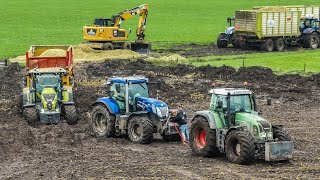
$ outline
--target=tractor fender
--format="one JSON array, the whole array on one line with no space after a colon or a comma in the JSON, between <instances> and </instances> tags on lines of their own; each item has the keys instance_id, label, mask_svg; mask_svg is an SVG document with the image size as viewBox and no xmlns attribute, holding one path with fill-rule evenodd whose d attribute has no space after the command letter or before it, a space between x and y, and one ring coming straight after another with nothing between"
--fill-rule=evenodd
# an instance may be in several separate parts
<instances>
[{"instance_id":1,"label":"tractor fender","mask_svg":"<svg viewBox=\"0 0 320 180\"><path fill-rule=\"evenodd\" d=\"M211 111L206 110L204 111L197 111L195 114L195 115L191 122L195 119L194 118L200 116L206 118L206 119L208 122L211 129L216 129L216 120L215 120L213 115Z\"/></svg>"},{"instance_id":2,"label":"tractor fender","mask_svg":"<svg viewBox=\"0 0 320 180\"><path fill-rule=\"evenodd\" d=\"M303 30L303 34L310 34L316 31L314 28L305 28L307 29Z\"/></svg>"},{"instance_id":3,"label":"tractor fender","mask_svg":"<svg viewBox=\"0 0 320 180\"><path fill-rule=\"evenodd\" d=\"M101 97L103 98L98 98L92 106L96 106L95 105L100 103L106 106L106 107L109 111L110 113L114 114L118 114L120 113L120 109L117 103L114 99L107 97Z\"/></svg>"}]
</instances>

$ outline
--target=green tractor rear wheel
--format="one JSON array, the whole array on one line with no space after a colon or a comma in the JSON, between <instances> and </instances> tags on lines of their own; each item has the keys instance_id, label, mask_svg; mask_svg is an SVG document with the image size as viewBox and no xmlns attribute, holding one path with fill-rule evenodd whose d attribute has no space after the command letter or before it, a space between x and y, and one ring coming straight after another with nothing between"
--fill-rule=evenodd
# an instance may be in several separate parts
<instances>
[{"instance_id":1,"label":"green tractor rear wheel","mask_svg":"<svg viewBox=\"0 0 320 180\"><path fill-rule=\"evenodd\" d=\"M65 119L69 125L72 125L77 124L78 120L78 118L75 106L73 105L63 105L62 108L62 113Z\"/></svg>"},{"instance_id":2,"label":"green tractor rear wheel","mask_svg":"<svg viewBox=\"0 0 320 180\"><path fill-rule=\"evenodd\" d=\"M24 108L23 113L26 120L29 125L35 127L33 126L37 126L36 125L39 120L39 118L37 110L36 111L35 107L26 107L28 108Z\"/></svg>"},{"instance_id":3,"label":"green tractor rear wheel","mask_svg":"<svg viewBox=\"0 0 320 180\"><path fill-rule=\"evenodd\" d=\"M216 146L216 132L214 129L210 129L208 122L205 117L199 116L198 116L193 119L190 129L190 145L194 154L199 156L212 157L218 155L219 151L217 147Z\"/></svg>"},{"instance_id":4,"label":"green tractor rear wheel","mask_svg":"<svg viewBox=\"0 0 320 180\"><path fill-rule=\"evenodd\" d=\"M229 161L234 163L241 164L247 164L251 162L254 158L255 150L254 138L252 137L250 133L242 130L234 130L227 135L225 149L226 147L226 155Z\"/></svg>"}]
</instances>

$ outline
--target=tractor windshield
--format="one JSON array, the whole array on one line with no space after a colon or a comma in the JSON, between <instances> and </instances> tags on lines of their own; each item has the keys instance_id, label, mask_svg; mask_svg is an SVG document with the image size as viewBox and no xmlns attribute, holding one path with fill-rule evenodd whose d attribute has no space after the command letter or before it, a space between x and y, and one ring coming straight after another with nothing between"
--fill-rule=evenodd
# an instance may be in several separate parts
<instances>
[{"instance_id":1,"label":"tractor windshield","mask_svg":"<svg viewBox=\"0 0 320 180\"><path fill-rule=\"evenodd\" d=\"M230 108L231 112L252 112L254 109L253 103L252 99L250 95L236 95L234 96L230 96Z\"/></svg>"},{"instance_id":2,"label":"tractor windshield","mask_svg":"<svg viewBox=\"0 0 320 180\"><path fill-rule=\"evenodd\" d=\"M128 88L129 93L129 97L132 99L136 99L135 98L140 96L145 97L149 97L148 88L146 83L139 83L135 84L129 84L129 90Z\"/></svg>"},{"instance_id":3,"label":"tractor windshield","mask_svg":"<svg viewBox=\"0 0 320 180\"><path fill-rule=\"evenodd\" d=\"M36 82L36 88L37 92L42 92L43 88L48 87L59 87L60 85L60 77L59 75L51 74L43 74L38 76L37 75Z\"/></svg>"}]
</instances>

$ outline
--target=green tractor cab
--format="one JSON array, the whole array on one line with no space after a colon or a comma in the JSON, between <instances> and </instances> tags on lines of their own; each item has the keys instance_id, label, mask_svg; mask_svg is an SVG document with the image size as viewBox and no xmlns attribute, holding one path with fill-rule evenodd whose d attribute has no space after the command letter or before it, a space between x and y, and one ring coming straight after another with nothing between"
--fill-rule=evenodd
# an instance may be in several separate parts
<instances>
[{"instance_id":1,"label":"green tractor cab","mask_svg":"<svg viewBox=\"0 0 320 180\"><path fill-rule=\"evenodd\" d=\"M263 118L258 115L257 110L255 96L253 92L247 89L231 88L219 88L210 90L212 96L209 110L196 112L191 124L190 131L190 144L193 152L197 155L212 157L221 154L225 154L230 162L241 164L246 164L250 162L254 159L265 159L266 161L289 160L293 157L293 143L287 132L279 126L275 126Z\"/></svg>"}]
</instances>

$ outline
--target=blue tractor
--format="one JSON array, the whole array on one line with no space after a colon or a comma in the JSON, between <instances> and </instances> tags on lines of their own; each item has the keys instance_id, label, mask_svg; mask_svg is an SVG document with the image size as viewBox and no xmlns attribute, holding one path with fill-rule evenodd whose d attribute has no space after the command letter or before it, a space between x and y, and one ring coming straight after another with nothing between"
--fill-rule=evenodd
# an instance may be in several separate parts
<instances>
[{"instance_id":1,"label":"blue tractor","mask_svg":"<svg viewBox=\"0 0 320 180\"><path fill-rule=\"evenodd\" d=\"M153 139L154 133L160 133L164 140L171 140L179 138L179 135L174 124L170 122L169 110L167 104L162 101L149 97L148 78L141 76L133 76L129 77L116 77L107 79L106 85L108 89L108 97L102 97L97 99L93 106L93 110L91 114L91 126L93 131L97 137L108 137L127 136L133 142L144 144L150 143ZM156 83L158 87L157 94L159 91L161 82L159 79Z\"/></svg>"},{"instance_id":2,"label":"blue tractor","mask_svg":"<svg viewBox=\"0 0 320 180\"><path fill-rule=\"evenodd\" d=\"M318 48L320 42L319 39L320 30L319 27L319 21L317 18L309 17L305 17L307 18L303 18L302 17L300 26L301 38L302 44L304 48L311 48L315 49Z\"/></svg>"},{"instance_id":3,"label":"blue tractor","mask_svg":"<svg viewBox=\"0 0 320 180\"><path fill-rule=\"evenodd\" d=\"M234 42L235 40L235 31L234 22L235 18L234 17L232 18L228 17L227 20L227 22L230 24L228 25L230 26L226 27L225 32L219 34L219 36L217 38L217 44L218 48L227 48L228 44L233 44L235 46Z\"/></svg>"}]
</instances>

